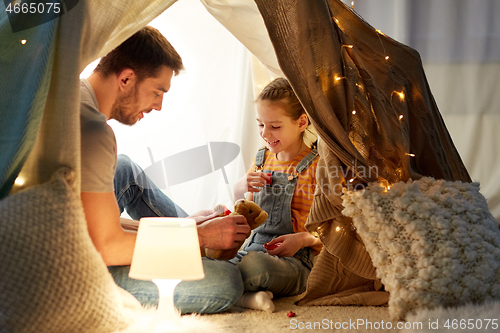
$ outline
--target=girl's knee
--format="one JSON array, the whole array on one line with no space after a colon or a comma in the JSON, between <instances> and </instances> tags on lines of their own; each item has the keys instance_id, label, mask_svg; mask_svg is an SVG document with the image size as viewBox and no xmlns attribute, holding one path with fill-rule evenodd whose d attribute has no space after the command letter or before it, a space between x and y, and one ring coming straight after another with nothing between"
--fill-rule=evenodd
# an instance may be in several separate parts
<instances>
[{"instance_id":1,"label":"girl's knee","mask_svg":"<svg viewBox=\"0 0 500 333\"><path fill-rule=\"evenodd\" d=\"M238 262L237 267L241 271L242 275L253 271L257 271L261 272L263 271L267 271L273 267L272 262L279 259L273 257L265 253L261 252L251 251L246 255Z\"/></svg>"},{"instance_id":2,"label":"girl's knee","mask_svg":"<svg viewBox=\"0 0 500 333\"><path fill-rule=\"evenodd\" d=\"M261 289L265 289L272 277L272 272L275 268L276 261L279 259L262 252L258 252L250 251L247 255L243 257L237 266L241 274L245 290L256 291Z\"/></svg>"}]
</instances>

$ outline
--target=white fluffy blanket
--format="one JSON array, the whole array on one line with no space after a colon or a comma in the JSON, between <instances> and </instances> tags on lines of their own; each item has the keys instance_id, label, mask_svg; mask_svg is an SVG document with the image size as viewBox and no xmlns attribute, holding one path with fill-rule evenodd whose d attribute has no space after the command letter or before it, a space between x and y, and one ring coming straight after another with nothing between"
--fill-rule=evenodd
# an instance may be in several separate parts
<instances>
[{"instance_id":1,"label":"white fluffy blanket","mask_svg":"<svg viewBox=\"0 0 500 333\"><path fill-rule=\"evenodd\" d=\"M498 223L489 212L485 199L479 192L479 183L452 182L423 177L421 180L394 184L389 190L379 184L372 184L362 191L346 192L343 197L344 214L353 218L353 223L372 258L374 265L377 269L377 275L390 293L389 310L393 319L401 319L418 309L463 305L467 303L478 303L492 299L500 299L500 233Z\"/></svg>"}]
</instances>

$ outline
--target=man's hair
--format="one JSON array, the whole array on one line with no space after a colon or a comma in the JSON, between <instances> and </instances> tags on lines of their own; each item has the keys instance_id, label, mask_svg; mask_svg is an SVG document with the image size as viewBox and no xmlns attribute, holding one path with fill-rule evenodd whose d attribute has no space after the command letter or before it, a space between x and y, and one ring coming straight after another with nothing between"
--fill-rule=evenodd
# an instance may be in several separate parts
<instances>
[{"instance_id":1,"label":"man's hair","mask_svg":"<svg viewBox=\"0 0 500 333\"><path fill-rule=\"evenodd\" d=\"M184 69L181 57L163 35L157 29L147 26L137 32L101 59L94 72L101 74L105 79L112 74L119 74L125 69L131 68L137 77L139 82L149 77L156 77L161 67L166 66L172 69L175 75Z\"/></svg>"}]
</instances>

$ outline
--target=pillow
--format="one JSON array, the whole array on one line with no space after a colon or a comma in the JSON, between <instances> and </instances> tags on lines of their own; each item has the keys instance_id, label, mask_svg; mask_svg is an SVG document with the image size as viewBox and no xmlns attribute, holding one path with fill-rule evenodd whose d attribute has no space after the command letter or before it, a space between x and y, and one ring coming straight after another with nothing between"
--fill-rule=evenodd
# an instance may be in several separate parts
<instances>
[{"instance_id":1,"label":"pillow","mask_svg":"<svg viewBox=\"0 0 500 333\"><path fill-rule=\"evenodd\" d=\"M84 215L79 197L71 187L76 179L75 173L67 169L60 169L48 182L12 195L0 201L0 332L27 332L46 333L90 332L94 333L108 332L125 327L128 323L122 313L123 308L118 290L101 257L93 245L87 231Z\"/></svg>"},{"instance_id":2,"label":"pillow","mask_svg":"<svg viewBox=\"0 0 500 333\"><path fill-rule=\"evenodd\" d=\"M403 319L406 314L421 308L447 307L480 302L491 299L500 299L500 233L498 223L490 213L485 199L479 192L479 184L445 181L426 177L419 180L393 184L388 190L379 184L372 184L362 191L355 192L347 191L343 196L344 214L353 218L353 222L370 255L377 270L377 276L390 294L389 311L393 319Z\"/></svg>"}]
</instances>

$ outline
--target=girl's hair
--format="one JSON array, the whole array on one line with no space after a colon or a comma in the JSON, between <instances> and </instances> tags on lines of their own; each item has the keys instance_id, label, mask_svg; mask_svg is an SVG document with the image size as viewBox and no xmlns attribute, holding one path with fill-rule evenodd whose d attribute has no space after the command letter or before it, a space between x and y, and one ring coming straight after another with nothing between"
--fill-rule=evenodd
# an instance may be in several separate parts
<instances>
[{"instance_id":1,"label":"girl's hair","mask_svg":"<svg viewBox=\"0 0 500 333\"><path fill-rule=\"evenodd\" d=\"M285 109L288 116L294 120L298 120L302 114L306 114L308 121L308 126L303 133L303 137L304 141L310 141L309 146L316 146L317 136L306 112L296 95L287 79L283 78L277 78L268 84L262 91L257 98L257 101L266 100L274 102L281 102L287 106ZM306 133L313 138L306 139L305 137Z\"/></svg>"},{"instance_id":2,"label":"girl's hair","mask_svg":"<svg viewBox=\"0 0 500 333\"><path fill-rule=\"evenodd\" d=\"M262 100L267 100L275 102L281 102L285 103L288 107L286 109L288 116L294 120L298 120L301 115L306 113L300 102L294 92L292 88L287 79L283 78L277 78L268 84L262 91L257 98L257 101Z\"/></svg>"}]
</instances>

